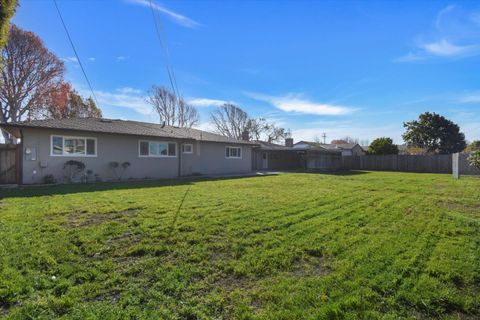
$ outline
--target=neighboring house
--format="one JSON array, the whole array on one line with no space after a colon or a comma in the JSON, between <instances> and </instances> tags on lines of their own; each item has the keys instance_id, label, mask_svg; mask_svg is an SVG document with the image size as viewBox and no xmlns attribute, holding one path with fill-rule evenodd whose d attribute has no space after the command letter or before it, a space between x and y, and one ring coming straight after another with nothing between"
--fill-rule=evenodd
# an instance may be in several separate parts
<instances>
[{"instance_id":1,"label":"neighboring house","mask_svg":"<svg viewBox=\"0 0 480 320\"><path fill-rule=\"evenodd\" d=\"M259 170L293 170L297 169L318 170L337 170L341 168L342 162L340 150L330 150L316 146L310 146L306 147L294 146L293 139L289 138L285 140L285 145L281 145L260 141L255 141L261 146L253 150L253 168Z\"/></svg>"},{"instance_id":2,"label":"neighboring house","mask_svg":"<svg viewBox=\"0 0 480 320\"><path fill-rule=\"evenodd\" d=\"M363 149L360 145L355 143L339 144L323 144L315 142L301 141L294 144L294 148L323 148L329 150L340 150L343 156L361 155L365 155L365 151Z\"/></svg>"},{"instance_id":3,"label":"neighboring house","mask_svg":"<svg viewBox=\"0 0 480 320\"><path fill-rule=\"evenodd\" d=\"M0 127L21 140L20 182L25 184L42 183L45 175L53 175L58 182L65 181L66 174L64 168L65 161L76 160L83 162L87 169L102 180L114 180L117 176L109 163L114 162L129 162L130 166L125 171L123 178L127 179L162 178L171 178L196 174L217 174L246 173L252 171L252 148L257 146L255 143L233 139L200 130L174 127L157 124L132 121L86 118L48 120L0 124Z\"/></svg>"}]
</instances>

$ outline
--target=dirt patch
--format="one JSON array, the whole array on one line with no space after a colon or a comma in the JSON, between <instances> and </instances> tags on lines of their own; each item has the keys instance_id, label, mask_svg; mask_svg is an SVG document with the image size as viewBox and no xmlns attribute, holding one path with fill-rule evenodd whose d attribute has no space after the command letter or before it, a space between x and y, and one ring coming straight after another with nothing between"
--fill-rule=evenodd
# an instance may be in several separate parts
<instances>
[{"instance_id":1,"label":"dirt patch","mask_svg":"<svg viewBox=\"0 0 480 320\"><path fill-rule=\"evenodd\" d=\"M67 221L67 227L69 228L86 227L95 225L99 225L106 222L116 221L122 223L126 223L130 219L138 216L137 211L143 208L139 207L129 208L125 210L121 211L117 211L102 213L89 213L86 211L78 211L68 214Z\"/></svg>"},{"instance_id":2,"label":"dirt patch","mask_svg":"<svg viewBox=\"0 0 480 320\"><path fill-rule=\"evenodd\" d=\"M480 204L472 204L453 202L439 202L439 206L445 209L450 210L466 212L471 213L476 213L480 212Z\"/></svg>"},{"instance_id":3,"label":"dirt patch","mask_svg":"<svg viewBox=\"0 0 480 320\"><path fill-rule=\"evenodd\" d=\"M294 263L293 268L291 272L295 277L309 277L326 275L332 272L332 270L328 265L327 267L325 259L323 256L315 257L317 256L312 256L307 259L300 259Z\"/></svg>"}]
</instances>

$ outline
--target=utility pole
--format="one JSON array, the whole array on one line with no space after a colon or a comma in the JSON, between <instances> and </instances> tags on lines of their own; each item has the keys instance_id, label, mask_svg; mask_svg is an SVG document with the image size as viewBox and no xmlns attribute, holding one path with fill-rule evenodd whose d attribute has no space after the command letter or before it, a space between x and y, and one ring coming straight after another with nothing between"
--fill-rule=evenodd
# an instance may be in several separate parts
<instances>
[{"instance_id":1,"label":"utility pole","mask_svg":"<svg viewBox=\"0 0 480 320\"><path fill-rule=\"evenodd\" d=\"M322 136L323 138L323 143L326 144L326 136L327 138L325 131Z\"/></svg>"}]
</instances>

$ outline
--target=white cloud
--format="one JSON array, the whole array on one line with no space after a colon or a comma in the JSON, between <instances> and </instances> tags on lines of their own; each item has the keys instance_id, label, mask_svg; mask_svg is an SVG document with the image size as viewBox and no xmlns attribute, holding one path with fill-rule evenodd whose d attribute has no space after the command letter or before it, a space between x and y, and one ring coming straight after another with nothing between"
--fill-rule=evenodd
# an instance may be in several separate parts
<instances>
[{"instance_id":1,"label":"white cloud","mask_svg":"<svg viewBox=\"0 0 480 320\"><path fill-rule=\"evenodd\" d=\"M88 60L92 62L96 61L96 58L94 57L89 57Z\"/></svg>"},{"instance_id":2,"label":"white cloud","mask_svg":"<svg viewBox=\"0 0 480 320\"><path fill-rule=\"evenodd\" d=\"M426 43L419 46L426 52L436 56L447 57L468 55L474 53L479 50L480 46L478 45L464 45L466 46L455 45L445 39L442 39L436 42Z\"/></svg>"},{"instance_id":3,"label":"white cloud","mask_svg":"<svg viewBox=\"0 0 480 320\"><path fill-rule=\"evenodd\" d=\"M449 5L438 12L436 18L432 23L432 28L421 34L416 37L417 39L414 43L414 48L409 53L394 60L396 62L415 62L434 58L437 59L443 59L464 58L474 56L480 54L480 21L478 12L468 12L455 5Z\"/></svg>"},{"instance_id":4,"label":"white cloud","mask_svg":"<svg viewBox=\"0 0 480 320\"><path fill-rule=\"evenodd\" d=\"M116 59L117 62L123 61L127 59L127 57L123 56L117 56Z\"/></svg>"},{"instance_id":5,"label":"white cloud","mask_svg":"<svg viewBox=\"0 0 480 320\"><path fill-rule=\"evenodd\" d=\"M128 2L150 8L152 7L155 10L168 16L176 23L185 27L191 28L195 28L201 25L197 22L185 16L168 9L165 7L159 4L154 1L144 0L127 0Z\"/></svg>"},{"instance_id":6,"label":"white cloud","mask_svg":"<svg viewBox=\"0 0 480 320\"><path fill-rule=\"evenodd\" d=\"M324 103L310 101L297 94L288 94L284 96L272 96L255 93L245 92L246 95L254 99L267 102L279 109L288 112L296 112L305 114L322 115L343 115L351 113L356 110L349 107L339 105Z\"/></svg>"},{"instance_id":7,"label":"white cloud","mask_svg":"<svg viewBox=\"0 0 480 320\"><path fill-rule=\"evenodd\" d=\"M197 107L221 106L226 103L230 103L227 101L214 99L202 98L188 98L187 101L190 104Z\"/></svg>"},{"instance_id":8,"label":"white cloud","mask_svg":"<svg viewBox=\"0 0 480 320\"><path fill-rule=\"evenodd\" d=\"M95 94L97 98L100 108L107 106L110 107L115 107L132 109L133 110L144 116L148 116L152 115L153 111L150 105L146 101L146 95L140 90L128 87L118 88L112 91L95 90ZM79 93L84 96L91 96L91 92L87 89L77 85L73 87L79 88Z\"/></svg>"},{"instance_id":9,"label":"white cloud","mask_svg":"<svg viewBox=\"0 0 480 320\"><path fill-rule=\"evenodd\" d=\"M480 92L474 92L472 93L466 94L458 98L457 101L461 103L480 103Z\"/></svg>"},{"instance_id":10,"label":"white cloud","mask_svg":"<svg viewBox=\"0 0 480 320\"><path fill-rule=\"evenodd\" d=\"M60 59L63 60L65 62L67 62L78 63L78 59L77 58L72 56L73 57L65 57Z\"/></svg>"}]
</instances>

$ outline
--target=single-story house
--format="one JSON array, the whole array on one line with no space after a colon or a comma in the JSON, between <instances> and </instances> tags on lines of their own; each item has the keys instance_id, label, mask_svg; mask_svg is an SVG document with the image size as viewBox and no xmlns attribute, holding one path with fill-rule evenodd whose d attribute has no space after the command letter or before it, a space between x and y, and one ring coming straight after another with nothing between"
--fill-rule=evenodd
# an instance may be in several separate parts
<instances>
[{"instance_id":1,"label":"single-story house","mask_svg":"<svg viewBox=\"0 0 480 320\"><path fill-rule=\"evenodd\" d=\"M238 140L199 130L133 121L91 118L77 118L57 120L52 119L0 124L1 128L20 140L21 155L19 163L20 169L20 184L42 183L47 175L52 176L59 182L63 182L69 177L64 168L66 162L70 160L81 161L85 166L85 171L99 180L114 180L118 178L118 171L123 171L123 179L168 178L198 174L216 174L247 173L252 170L252 149L258 145L252 142ZM125 169L121 168L121 164L130 164ZM116 162L118 167L115 169L111 162Z\"/></svg>"},{"instance_id":2,"label":"single-story house","mask_svg":"<svg viewBox=\"0 0 480 320\"><path fill-rule=\"evenodd\" d=\"M294 148L323 148L329 150L340 150L343 157L344 156L351 156L353 155L358 156L366 154L362 147L358 144L354 143L338 144L325 144L314 142L305 141L301 141L294 144Z\"/></svg>"},{"instance_id":3,"label":"single-story house","mask_svg":"<svg viewBox=\"0 0 480 320\"><path fill-rule=\"evenodd\" d=\"M253 168L257 170L293 170L297 169L316 170L339 170L342 165L341 150L331 150L316 146L302 147L294 147L293 138L287 138L284 145L277 144L260 141L255 141L260 146L254 149L253 154Z\"/></svg>"}]
</instances>

